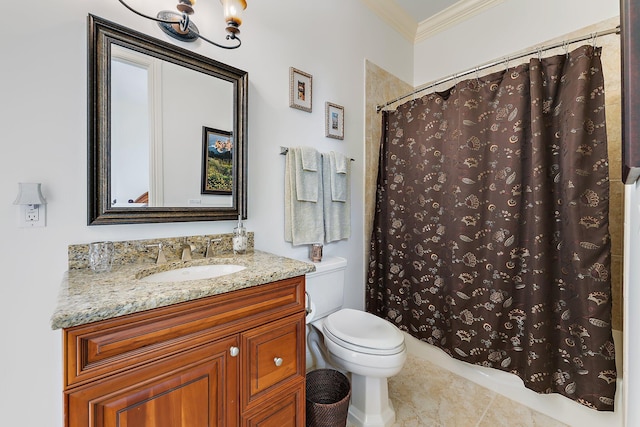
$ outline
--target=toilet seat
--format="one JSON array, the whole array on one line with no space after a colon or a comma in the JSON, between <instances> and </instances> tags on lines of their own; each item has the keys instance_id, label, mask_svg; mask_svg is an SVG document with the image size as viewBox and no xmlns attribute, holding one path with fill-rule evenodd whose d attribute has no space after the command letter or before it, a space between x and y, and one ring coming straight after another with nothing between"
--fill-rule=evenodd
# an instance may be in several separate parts
<instances>
[{"instance_id":1,"label":"toilet seat","mask_svg":"<svg viewBox=\"0 0 640 427\"><path fill-rule=\"evenodd\" d=\"M327 316L323 324L323 329L326 338L343 347L353 351L375 355L392 355L404 351L404 336L396 327L387 321L367 312L350 309L342 309Z\"/></svg>"}]
</instances>

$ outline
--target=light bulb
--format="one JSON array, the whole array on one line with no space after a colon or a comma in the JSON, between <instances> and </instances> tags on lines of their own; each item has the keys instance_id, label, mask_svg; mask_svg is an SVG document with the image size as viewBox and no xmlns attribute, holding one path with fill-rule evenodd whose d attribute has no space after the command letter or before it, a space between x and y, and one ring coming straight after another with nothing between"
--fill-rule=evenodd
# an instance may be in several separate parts
<instances>
[{"instance_id":1,"label":"light bulb","mask_svg":"<svg viewBox=\"0 0 640 427\"><path fill-rule=\"evenodd\" d=\"M231 24L236 27L239 27L242 23L241 15L243 10L246 9L247 5L245 0L220 0L223 6L223 11L226 24ZM230 31L228 26L226 30Z\"/></svg>"}]
</instances>

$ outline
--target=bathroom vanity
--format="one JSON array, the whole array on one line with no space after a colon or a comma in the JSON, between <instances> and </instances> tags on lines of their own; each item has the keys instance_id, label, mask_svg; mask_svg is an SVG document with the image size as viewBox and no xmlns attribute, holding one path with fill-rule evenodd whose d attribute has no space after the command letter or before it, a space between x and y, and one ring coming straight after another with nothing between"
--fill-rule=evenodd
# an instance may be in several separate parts
<instances>
[{"instance_id":1,"label":"bathroom vanity","mask_svg":"<svg viewBox=\"0 0 640 427\"><path fill-rule=\"evenodd\" d=\"M224 255L194 261L190 264L233 264L246 266L242 271L214 278L176 282L144 282L142 278L159 271L183 266L177 263L115 266L111 273L94 273L88 269L69 270L63 282L58 307L52 318L52 328L63 328L64 396L65 427L81 427L270 426L303 426L305 422L305 273L315 270L314 265L257 251L242 255Z\"/></svg>"}]
</instances>

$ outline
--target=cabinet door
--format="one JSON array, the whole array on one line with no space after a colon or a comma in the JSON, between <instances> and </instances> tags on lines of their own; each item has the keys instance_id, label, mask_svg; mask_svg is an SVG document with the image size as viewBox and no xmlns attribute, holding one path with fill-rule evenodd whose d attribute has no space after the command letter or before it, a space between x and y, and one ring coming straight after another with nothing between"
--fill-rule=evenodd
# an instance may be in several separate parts
<instances>
[{"instance_id":1,"label":"cabinet door","mask_svg":"<svg viewBox=\"0 0 640 427\"><path fill-rule=\"evenodd\" d=\"M89 385L77 388L66 395L67 413L69 417L69 427L193 427L236 426L238 421L238 358L231 355L230 348L239 346L237 335L175 355L160 362L152 363Z\"/></svg>"}]
</instances>

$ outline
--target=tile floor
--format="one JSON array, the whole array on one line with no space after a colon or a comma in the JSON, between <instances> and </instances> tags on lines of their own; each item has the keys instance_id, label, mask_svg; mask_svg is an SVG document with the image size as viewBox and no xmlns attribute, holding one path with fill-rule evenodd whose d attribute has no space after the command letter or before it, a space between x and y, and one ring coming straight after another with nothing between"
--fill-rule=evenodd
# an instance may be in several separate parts
<instances>
[{"instance_id":1,"label":"tile floor","mask_svg":"<svg viewBox=\"0 0 640 427\"><path fill-rule=\"evenodd\" d=\"M389 381L389 393L398 417L393 427L569 427L564 424L452 373L428 361L409 355L403 370ZM353 427L350 423L346 427Z\"/></svg>"}]
</instances>

